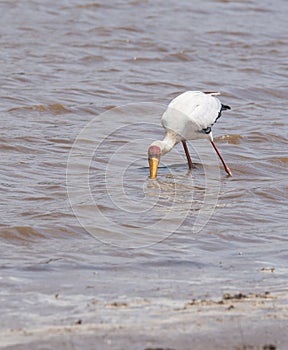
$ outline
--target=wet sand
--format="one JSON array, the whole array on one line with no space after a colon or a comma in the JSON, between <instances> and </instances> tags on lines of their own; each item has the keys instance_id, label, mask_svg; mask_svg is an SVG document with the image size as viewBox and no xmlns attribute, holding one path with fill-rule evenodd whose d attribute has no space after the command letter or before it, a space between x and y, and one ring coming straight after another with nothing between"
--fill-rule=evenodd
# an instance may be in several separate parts
<instances>
[{"instance_id":1,"label":"wet sand","mask_svg":"<svg viewBox=\"0 0 288 350\"><path fill-rule=\"evenodd\" d=\"M194 300L183 302L166 299L142 299L114 301L110 303L104 303L96 299L87 299L87 304L91 305L93 312L80 318L72 324L63 320L63 326L48 325L44 327L32 327L2 330L0 334L1 342L1 349L81 349L137 349L141 350L196 349L209 349L262 350L286 349L288 338L287 328L288 320L288 300L286 294L272 294L265 292L261 294L225 294L221 299L215 300L208 299ZM109 314L110 322L101 322L101 316L104 312ZM61 295L55 295L55 299L61 299ZM136 310L141 308L141 314Z\"/></svg>"}]
</instances>

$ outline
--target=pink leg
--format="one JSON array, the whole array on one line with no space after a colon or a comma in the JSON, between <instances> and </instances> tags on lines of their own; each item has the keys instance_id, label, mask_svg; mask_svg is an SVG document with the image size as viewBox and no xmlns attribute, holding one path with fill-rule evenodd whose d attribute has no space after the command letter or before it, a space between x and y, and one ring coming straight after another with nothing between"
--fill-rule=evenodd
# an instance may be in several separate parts
<instances>
[{"instance_id":1,"label":"pink leg","mask_svg":"<svg viewBox=\"0 0 288 350\"><path fill-rule=\"evenodd\" d=\"M193 165L192 166L192 162L189 152L186 142L187 141L182 141L182 144L187 158L188 164L189 169L191 170Z\"/></svg>"},{"instance_id":2,"label":"pink leg","mask_svg":"<svg viewBox=\"0 0 288 350\"><path fill-rule=\"evenodd\" d=\"M225 162L218 149L215 143L213 142L215 141L210 140L212 145L220 159L228 175L232 176L232 172L231 171Z\"/></svg>"}]
</instances>

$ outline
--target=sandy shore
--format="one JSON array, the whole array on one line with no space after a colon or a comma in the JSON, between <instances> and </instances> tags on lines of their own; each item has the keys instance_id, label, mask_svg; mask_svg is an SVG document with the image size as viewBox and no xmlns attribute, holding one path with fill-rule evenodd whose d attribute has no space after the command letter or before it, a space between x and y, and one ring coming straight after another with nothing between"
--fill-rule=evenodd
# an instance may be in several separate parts
<instances>
[{"instance_id":1,"label":"sandy shore","mask_svg":"<svg viewBox=\"0 0 288 350\"><path fill-rule=\"evenodd\" d=\"M37 327L35 323L20 329L2 329L0 335L0 349L27 349L31 350L42 349L111 349L168 350L185 349L190 350L211 349L260 350L288 349L288 299L285 293L272 294L268 293L258 294L249 294L226 294L220 299L210 300L173 301L166 299L144 299L138 298L134 300L103 302L96 300L89 300L90 312L83 312L78 319L68 317L62 320L63 325L48 324Z\"/></svg>"}]
</instances>

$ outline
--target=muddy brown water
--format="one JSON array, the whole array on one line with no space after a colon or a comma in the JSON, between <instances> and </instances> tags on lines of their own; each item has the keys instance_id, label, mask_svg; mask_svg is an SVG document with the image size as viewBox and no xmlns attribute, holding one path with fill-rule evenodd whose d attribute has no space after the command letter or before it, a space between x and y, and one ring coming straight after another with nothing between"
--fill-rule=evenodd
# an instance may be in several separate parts
<instances>
[{"instance_id":1,"label":"muddy brown water","mask_svg":"<svg viewBox=\"0 0 288 350\"><path fill-rule=\"evenodd\" d=\"M166 299L173 301L220 297L225 293L282 293L287 291L287 240L287 167L288 163L287 100L287 0L263 1L138 1L21 1L13 0L0 2L1 20L0 135L1 169L0 187L1 289L1 328L8 329L50 325L61 325L92 317L86 301L95 299L103 303ZM163 135L159 119L171 99L185 90L221 91L221 101L233 109L224 113L213 129L215 140L233 173L233 178L227 177L210 145L204 141L188 144L196 166L189 174L181 146L163 158L157 182L149 181L146 155L148 144ZM114 322L111 310L100 317L103 322ZM147 304L139 303L137 313Z\"/></svg>"}]
</instances>

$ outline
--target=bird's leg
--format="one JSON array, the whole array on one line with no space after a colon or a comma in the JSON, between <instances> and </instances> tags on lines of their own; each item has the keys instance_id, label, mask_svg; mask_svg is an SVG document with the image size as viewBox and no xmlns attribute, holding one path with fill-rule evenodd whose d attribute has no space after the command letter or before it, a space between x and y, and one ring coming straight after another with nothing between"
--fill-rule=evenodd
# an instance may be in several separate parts
<instances>
[{"instance_id":1,"label":"bird's leg","mask_svg":"<svg viewBox=\"0 0 288 350\"><path fill-rule=\"evenodd\" d=\"M218 149L216 145L213 140L210 140L212 145L220 159L225 169L225 170L229 176L232 176L232 172L231 171L225 162Z\"/></svg>"},{"instance_id":2,"label":"bird's leg","mask_svg":"<svg viewBox=\"0 0 288 350\"><path fill-rule=\"evenodd\" d=\"M189 170L190 169L191 171L192 167L192 162L189 152L186 142L187 141L182 141L182 144L187 158Z\"/></svg>"}]
</instances>

